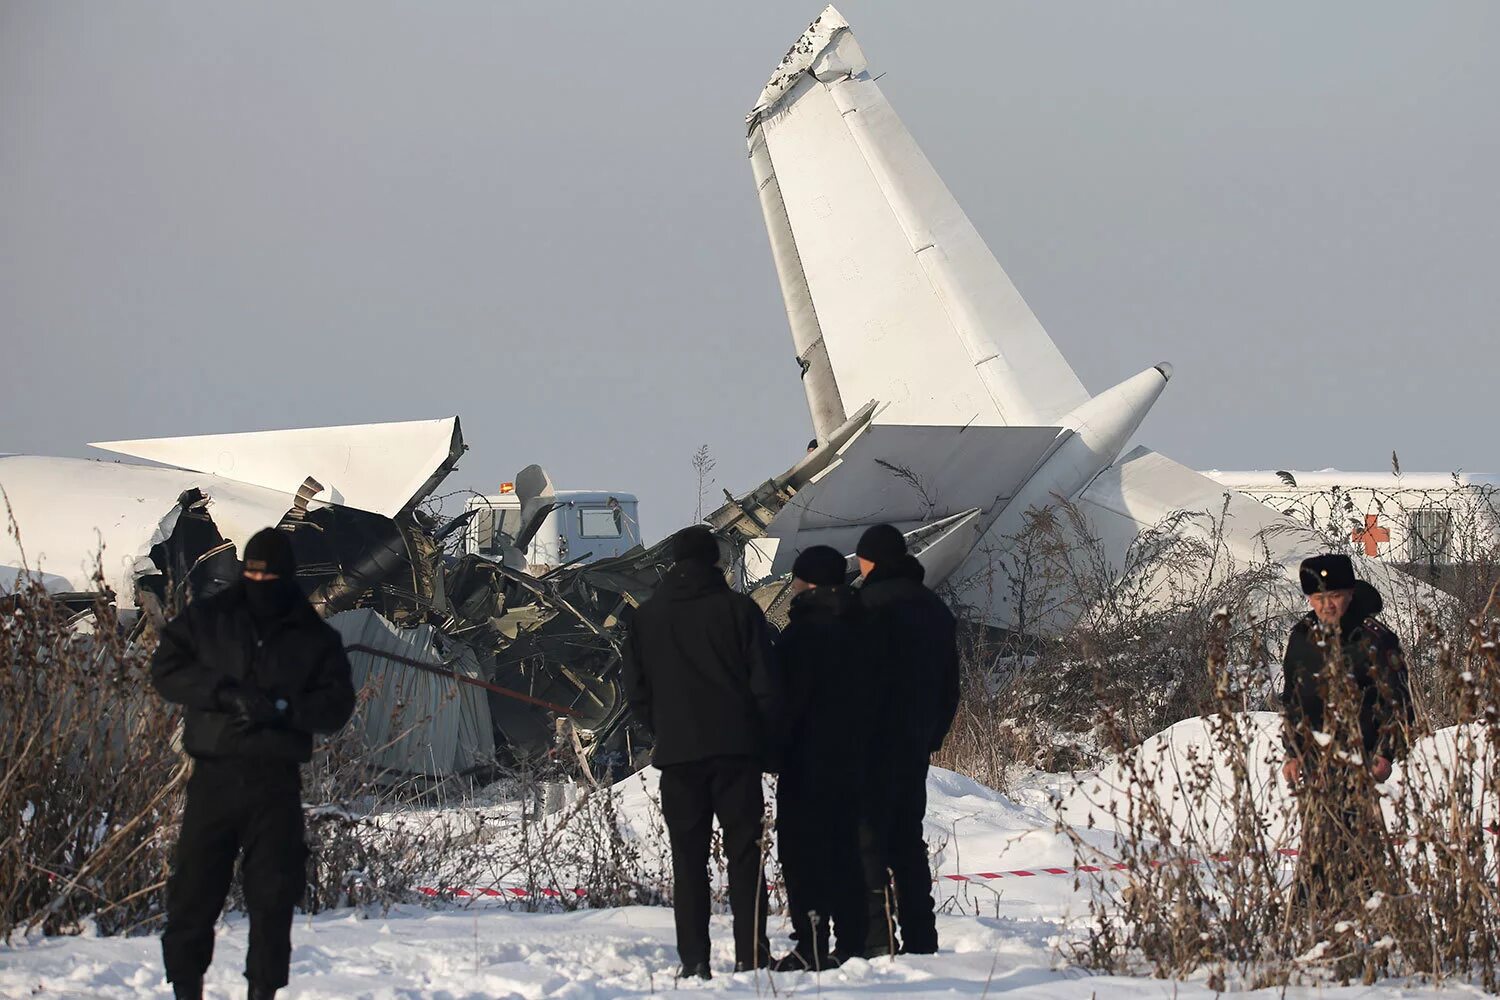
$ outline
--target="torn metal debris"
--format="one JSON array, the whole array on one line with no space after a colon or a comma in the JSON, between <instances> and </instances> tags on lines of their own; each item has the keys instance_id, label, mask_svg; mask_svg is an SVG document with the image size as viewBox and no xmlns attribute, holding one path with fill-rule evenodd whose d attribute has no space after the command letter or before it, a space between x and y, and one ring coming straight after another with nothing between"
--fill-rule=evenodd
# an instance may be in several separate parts
<instances>
[{"instance_id":1,"label":"torn metal debris","mask_svg":"<svg viewBox=\"0 0 1500 1000\"><path fill-rule=\"evenodd\" d=\"M645 763L650 740L630 721L619 680L621 636L635 607L648 597L666 568L663 550L635 547L620 557L592 563L574 561L537 576L528 571L524 548L545 518L559 507L546 474L534 466L515 477L525 488L525 519L514 536L493 528L486 555L464 550L459 532L477 511L446 520L422 508L465 450L457 417L445 420L116 443L111 448L180 468L17 456L0 457L0 478L19 531L0 546L0 588L23 573L84 608L103 593L141 630L164 622L190 601L213 594L239 578L239 551L254 531L271 523L289 534L299 563L298 581L316 609L342 633L364 693L361 729L373 765L396 774L440 777L547 763L599 777L630 772Z\"/></svg>"}]
</instances>

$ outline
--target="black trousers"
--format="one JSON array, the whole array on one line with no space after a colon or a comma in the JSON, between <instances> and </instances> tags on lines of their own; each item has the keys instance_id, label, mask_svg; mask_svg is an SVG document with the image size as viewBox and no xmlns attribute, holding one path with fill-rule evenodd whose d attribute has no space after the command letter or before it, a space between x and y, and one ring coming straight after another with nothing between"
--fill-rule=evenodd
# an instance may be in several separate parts
<instances>
[{"instance_id":1,"label":"black trousers","mask_svg":"<svg viewBox=\"0 0 1500 1000\"><path fill-rule=\"evenodd\" d=\"M718 817L728 869L729 895L733 917L736 963L748 966L764 962L769 950L766 937L767 901L760 846L764 805L760 761L746 757L718 757L661 768L660 788L661 806L673 855L674 909L678 952L683 965L691 967L709 960L710 891L708 869L713 818Z\"/></svg>"},{"instance_id":2,"label":"black trousers","mask_svg":"<svg viewBox=\"0 0 1500 1000\"><path fill-rule=\"evenodd\" d=\"M914 953L934 953L938 946L931 875L923 829L926 806L926 758L894 762L891 766L872 769L859 826L859 839L867 902L866 953L884 954L898 947Z\"/></svg>"},{"instance_id":3,"label":"black trousers","mask_svg":"<svg viewBox=\"0 0 1500 1000\"><path fill-rule=\"evenodd\" d=\"M797 952L811 963L828 955L831 927L836 930L839 953L860 954L866 949L867 915L858 838L858 814L852 789L827 788L800 790L783 773L777 799L777 843Z\"/></svg>"},{"instance_id":4,"label":"black trousers","mask_svg":"<svg viewBox=\"0 0 1500 1000\"><path fill-rule=\"evenodd\" d=\"M161 941L167 980L174 982L201 979L212 961L215 927L229 891L237 857L241 859L241 878L250 924L245 977L252 983L277 990L288 983L292 914L305 889L307 849L305 845L299 770L295 763L234 760L199 760L189 778L182 828L167 889L167 922Z\"/></svg>"}]
</instances>

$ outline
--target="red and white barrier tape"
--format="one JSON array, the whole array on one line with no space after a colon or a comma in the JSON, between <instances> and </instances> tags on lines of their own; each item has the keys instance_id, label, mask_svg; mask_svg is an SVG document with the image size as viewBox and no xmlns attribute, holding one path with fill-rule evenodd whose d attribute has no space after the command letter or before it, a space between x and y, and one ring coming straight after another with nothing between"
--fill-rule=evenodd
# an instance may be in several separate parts
<instances>
[{"instance_id":1,"label":"red and white barrier tape","mask_svg":"<svg viewBox=\"0 0 1500 1000\"><path fill-rule=\"evenodd\" d=\"M448 895L460 898L486 897L493 898L528 898L535 896L554 898L569 896L586 897L588 890L580 887L563 888L551 887L540 887L534 890L509 886L479 887L449 887L439 888L420 886L416 890L429 898ZM1127 870L1131 867L1123 862L1101 865L1085 865L1074 867L1044 867L963 874L940 874L934 878L934 884L949 881L958 883L991 881L1006 878L1020 878ZM1215 857L1214 861L1229 861L1229 857ZM1282 851L1283 854L1296 855L1296 851ZM1195 864L1201 863L1196 858L1189 862Z\"/></svg>"},{"instance_id":2,"label":"red and white barrier tape","mask_svg":"<svg viewBox=\"0 0 1500 1000\"><path fill-rule=\"evenodd\" d=\"M1062 867L1046 866L1032 868L958 874L940 874L933 879L938 884L945 882L964 883L1044 876L1067 876L1129 870L1132 866L1123 862L1112 862L1099 865L1086 865ZM512 886L468 887L436 887L419 886L416 891L428 897L452 896L459 898L514 898L521 899L534 897L557 898L565 896L586 897L589 891L581 887L539 887L533 890ZM1278 848L1274 852L1282 857L1297 858L1301 852L1293 848ZM1208 860L1217 863L1226 864L1237 860L1231 855L1213 855ZM1487 832L1500 837L1500 826L1485 828ZM1161 867L1174 862L1167 861L1151 861L1152 867ZM1190 865L1204 864L1203 859L1190 858L1185 862Z\"/></svg>"},{"instance_id":3,"label":"red and white barrier tape","mask_svg":"<svg viewBox=\"0 0 1500 1000\"><path fill-rule=\"evenodd\" d=\"M556 898L568 895L583 897L587 896L587 890L579 887L563 889L552 887L540 887L532 891L522 887L449 887L437 888L425 886L417 886L416 891L428 897L436 897L447 895L461 898L480 897L529 898L535 896L550 898Z\"/></svg>"}]
</instances>

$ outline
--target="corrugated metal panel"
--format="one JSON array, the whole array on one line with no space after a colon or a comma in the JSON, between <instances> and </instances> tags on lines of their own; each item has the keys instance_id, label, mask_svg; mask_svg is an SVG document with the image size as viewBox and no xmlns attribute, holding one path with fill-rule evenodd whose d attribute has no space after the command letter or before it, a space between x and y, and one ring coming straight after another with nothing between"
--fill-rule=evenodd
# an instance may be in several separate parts
<instances>
[{"instance_id":1,"label":"corrugated metal panel","mask_svg":"<svg viewBox=\"0 0 1500 1000\"><path fill-rule=\"evenodd\" d=\"M362 695L357 721L374 764L394 771L440 777L460 773L493 763L495 747L488 701L485 690L401 662L391 656L414 661L448 672L483 680L476 654L467 647L455 643L450 650L440 650L436 630L430 625L400 630L371 609L358 609L334 615L328 622L339 631L349 652L355 685Z\"/></svg>"}]
</instances>

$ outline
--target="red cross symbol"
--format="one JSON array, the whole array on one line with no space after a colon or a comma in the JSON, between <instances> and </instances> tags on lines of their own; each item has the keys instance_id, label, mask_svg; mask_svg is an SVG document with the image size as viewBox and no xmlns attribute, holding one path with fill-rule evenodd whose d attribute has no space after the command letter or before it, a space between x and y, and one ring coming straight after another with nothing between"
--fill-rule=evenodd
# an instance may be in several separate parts
<instances>
[{"instance_id":1,"label":"red cross symbol","mask_svg":"<svg viewBox=\"0 0 1500 1000\"><path fill-rule=\"evenodd\" d=\"M1365 555L1371 557L1379 556L1379 544L1390 540L1390 534L1387 528L1378 526L1378 514L1367 514L1365 518L1365 528L1356 528L1351 535L1351 540L1363 543Z\"/></svg>"}]
</instances>

